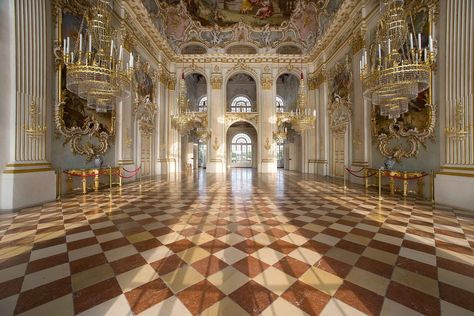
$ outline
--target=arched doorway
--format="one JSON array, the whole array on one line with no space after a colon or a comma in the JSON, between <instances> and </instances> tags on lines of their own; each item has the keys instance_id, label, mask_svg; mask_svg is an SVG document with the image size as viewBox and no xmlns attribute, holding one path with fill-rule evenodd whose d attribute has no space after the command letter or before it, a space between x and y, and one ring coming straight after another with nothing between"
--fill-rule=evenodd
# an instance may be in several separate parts
<instances>
[{"instance_id":1,"label":"arched doorway","mask_svg":"<svg viewBox=\"0 0 474 316\"><path fill-rule=\"evenodd\" d=\"M258 161L257 158L257 131L249 122L236 122L229 127L227 133L227 164L228 168L257 168Z\"/></svg>"}]
</instances>

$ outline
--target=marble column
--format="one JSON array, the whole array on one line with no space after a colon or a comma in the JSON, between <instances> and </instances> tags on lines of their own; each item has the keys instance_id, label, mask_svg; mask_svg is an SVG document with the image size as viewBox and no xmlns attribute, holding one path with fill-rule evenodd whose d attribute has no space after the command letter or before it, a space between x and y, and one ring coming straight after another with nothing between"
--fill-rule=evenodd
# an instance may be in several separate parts
<instances>
[{"instance_id":1,"label":"marble column","mask_svg":"<svg viewBox=\"0 0 474 316\"><path fill-rule=\"evenodd\" d=\"M168 83L167 79L162 70L159 75L160 79L157 83L157 98L156 102L158 106L157 125L156 123L157 128L155 128L156 146L156 174L165 174L169 172L169 165L168 167L169 159L168 154L169 150L168 143L168 135L170 127L170 112L169 110L170 106L167 101L168 99L167 87Z\"/></svg>"},{"instance_id":2,"label":"marble column","mask_svg":"<svg viewBox=\"0 0 474 316\"><path fill-rule=\"evenodd\" d=\"M436 200L454 206L468 209L472 209L472 192L474 192L474 94L474 44L473 40L474 28L474 3L470 0L448 0L440 2L439 39L438 61L439 73L439 101L441 140L441 170L436 177L435 186L435 192ZM457 138L447 132L447 130L453 129L466 132L464 138ZM430 23L435 27L436 23ZM431 18L435 17L432 12Z\"/></svg>"},{"instance_id":3,"label":"marble column","mask_svg":"<svg viewBox=\"0 0 474 316\"><path fill-rule=\"evenodd\" d=\"M48 161L48 152L50 145L49 138L52 128L51 121L46 119L50 113L48 107L51 103L52 77L49 71L52 66L51 57L51 5L48 0L14 0L4 4L9 12L7 13L10 32L8 40L2 48L9 51L10 78L5 78L9 85L9 103L2 105L8 109L1 110L7 114L10 125L1 127L2 133L8 140L8 145L0 149L8 163L1 167L3 171L0 177L0 209L10 209L23 207L40 203L46 201L54 200L56 193L56 178L55 173ZM26 131L36 127L47 127L46 132L32 137ZM32 112L32 108L36 108L37 112Z\"/></svg>"},{"instance_id":4,"label":"marble column","mask_svg":"<svg viewBox=\"0 0 474 316\"><path fill-rule=\"evenodd\" d=\"M220 68L216 65L211 74L211 88L208 99L209 107L208 105L209 125L211 136L208 145L208 156L209 158L207 166L207 172L212 173L226 173L225 152L225 113L226 109L224 97L223 77Z\"/></svg>"},{"instance_id":5,"label":"marble column","mask_svg":"<svg viewBox=\"0 0 474 316\"><path fill-rule=\"evenodd\" d=\"M267 66L262 72L260 80L260 85L256 84L260 89L260 103L258 104L259 118L258 126L259 126L258 140L259 148L259 156L258 172L263 173L277 173L277 163L275 157L275 153L276 145L273 139L273 133L276 129L276 85L274 81L271 69Z\"/></svg>"},{"instance_id":6,"label":"marble column","mask_svg":"<svg viewBox=\"0 0 474 316\"><path fill-rule=\"evenodd\" d=\"M178 112L177 98L176 79L174 77L168 84L167 89L168 111L169 116L168 147L168 169L169 173L175 173L181 171L181 137L179 133L176 129L172 127L170 121L173 114Z\"/></svg>"}]
</instances>

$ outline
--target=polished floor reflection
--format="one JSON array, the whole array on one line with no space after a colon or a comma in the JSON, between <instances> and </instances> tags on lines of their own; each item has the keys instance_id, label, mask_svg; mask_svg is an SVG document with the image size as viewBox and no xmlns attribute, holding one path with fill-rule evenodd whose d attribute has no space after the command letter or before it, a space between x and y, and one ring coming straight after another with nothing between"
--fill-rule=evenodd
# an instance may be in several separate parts
<instances>
[{"instance_id":1,"label":"polished floor reflection","mask_svg":"<svg viewBox=\"0 0 474 316\"><path fill-rule=\"evenodd\" d=\"M178 315L365 315L472 315L474 311L474 213L432 205L414 198L386 197L380 205L374 193L356 186L343 191L340 181L280 171L277 175L259 175L249 169L234 169L226 175L197 174L152 179L114 189L111 199L108 191L64 198L60 201L0 216L0 315Z\"/></svg>"}]
</instances>

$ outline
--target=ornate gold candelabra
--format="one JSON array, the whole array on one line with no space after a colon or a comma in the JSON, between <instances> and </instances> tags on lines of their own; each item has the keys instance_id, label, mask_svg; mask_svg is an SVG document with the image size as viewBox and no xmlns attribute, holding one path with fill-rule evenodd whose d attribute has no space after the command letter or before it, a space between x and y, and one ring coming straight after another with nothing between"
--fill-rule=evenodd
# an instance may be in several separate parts
<instances>
[{"instance_id":1,"label":"ornate gold candelabra","mask_svg":"<svg viewBox=\"0 0 474 316\"><path fill-rule=\"evenodd\" d=\"M117 52L112 37L113 31L111 25L111 11L110 0L98 0L86 15L88 29L83 37L82 25L79 31L79 37L72 48L69 37L63 40L63 61L67 68L66 83L66 88L87 101L87 106L99 112L112 111L116 102L130 95L134 59L131 52L128 63L124 63L122 44Z\"/></svg>"},{"instance_id":2,"label":"ornate gold candelabra","mask_svg":"<svg viewBox=\"0 0 474 316\"><path fill-rule=\"evenodd\" d=\"M29 109L29 114L30 120L27 127L25 129L25 134L29 137L35 139L36 139L42 136L46 133L47 127L44 125L40 123L41 119L41 113L36 103L34 101L30 104Z\"/></svg>"},{"instance_id":3,"label":"ornate gold candelabra","mask_svg":"<svg viewBox=\"0 0 474 316\"><path fill-rule=\"evenodd\" d=\"M365 95L372 100L372 104L380 106L380 114L391 119L397 119L402 114L408 111L410 101L416 98L419 93L430 87L431 73L435 63L435 55L431 34L429 38L429 47L422 48L422 36L419 32L415 48L413 33L408 34L408 26L402 0L386 0L383 5L383 9L376 36L376 44L369 57L365 49L360 62L360 70L361 78L367 88Z\"/></svg>"}]
</instances>

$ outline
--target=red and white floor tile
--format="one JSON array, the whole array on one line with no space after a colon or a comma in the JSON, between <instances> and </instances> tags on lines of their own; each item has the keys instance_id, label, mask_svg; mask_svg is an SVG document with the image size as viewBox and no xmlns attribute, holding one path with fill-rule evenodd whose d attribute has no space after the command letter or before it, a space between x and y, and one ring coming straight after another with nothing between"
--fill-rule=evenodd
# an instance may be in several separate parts
<instances>
[{"instance_id":1,"label":"red and white floor tile","mask_svg":"<svg viewBox=\"0 0 474 316\"><path fill-rule=\"evenodd\" d=\"M438 206L414 198L386 197L380 205L373 193L356 186L343 191L340 183L310 176L281 172L274 176L257 174L249 170L234 170L226 176L200 174L173 179L153 179L116 188L110 200L108 191L64 198L60 201L0 216L0 315L178 315L405 315L474 315L474 213Z\"/></svg>"}]
</instances>

